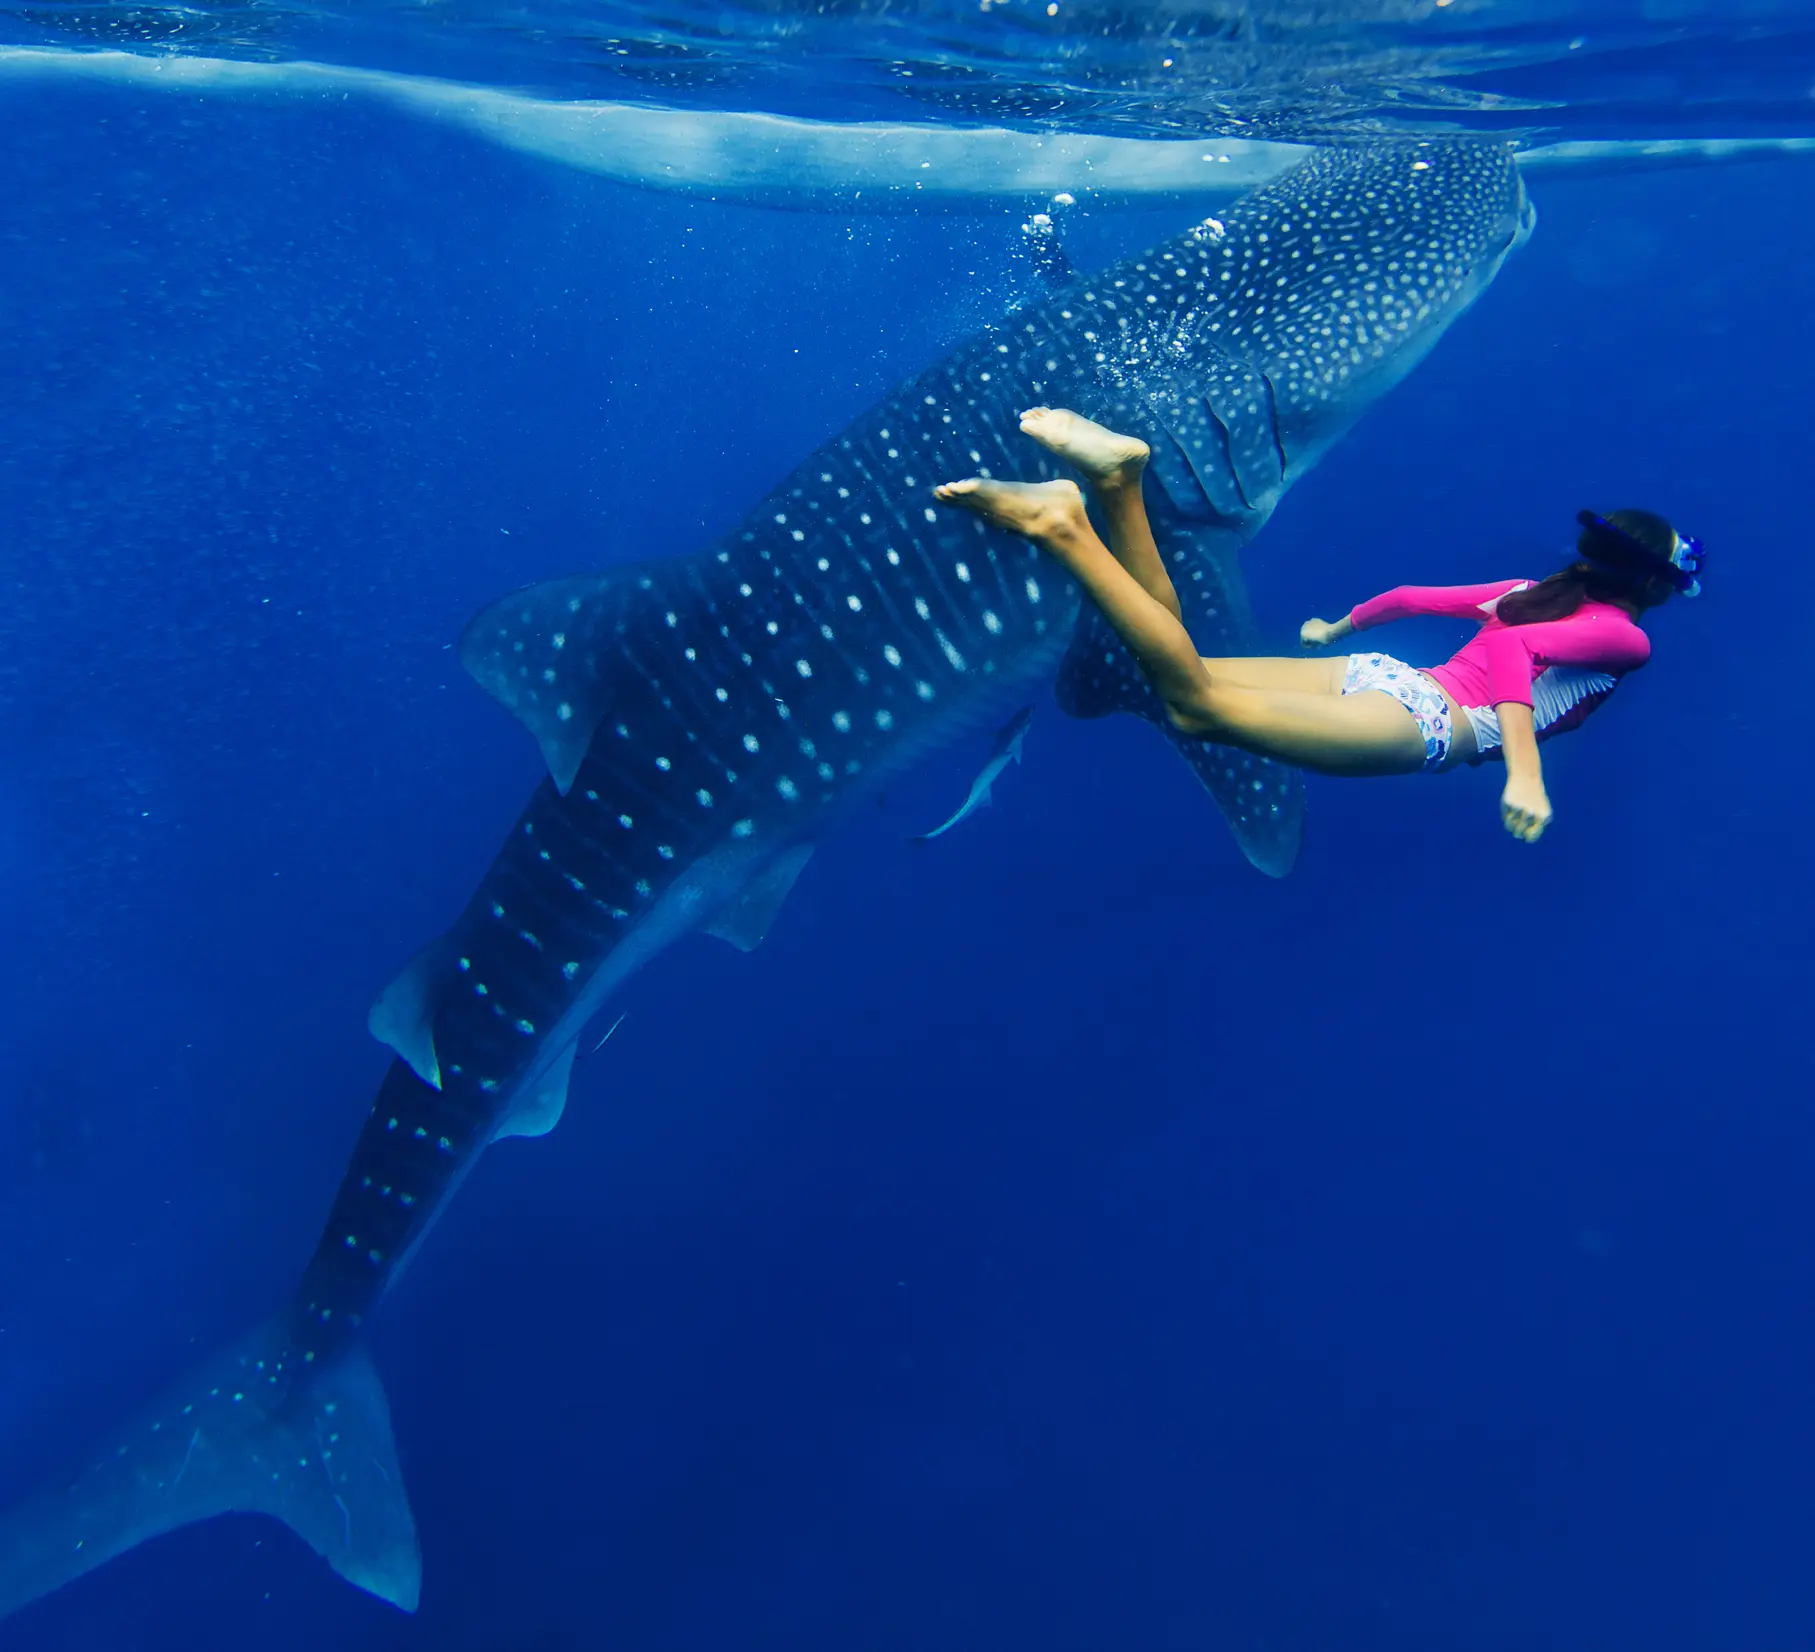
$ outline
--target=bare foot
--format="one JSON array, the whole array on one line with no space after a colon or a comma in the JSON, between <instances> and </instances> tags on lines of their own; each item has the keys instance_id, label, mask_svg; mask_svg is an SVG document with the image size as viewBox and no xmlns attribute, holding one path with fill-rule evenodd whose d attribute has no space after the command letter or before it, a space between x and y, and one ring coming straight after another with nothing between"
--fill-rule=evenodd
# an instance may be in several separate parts
<instances>
[{"instance_id":1,"label":"bare foot","mask_svg":"<svg viewBox=\"0 0 1815 1652\"><path fill-rule=\"evenodd\" d=\"M1135 437L1119 434L1070 410L1036 407L1021 414L1020 430L1075 466L1098 488L1137 482L1151 452L1146 444Z\"/></svg>"},{"instance_id":2,"label":"bare foot","mask_svg":"<svg viewBox=\"0 0 1815 1652\"><path fill-rule=\"evenodd\" d=\"M944 504L971 510L992 525L1045 544L1072 539L1079 530L1090 531L1079 488L1069 480L1030 484L972 478L935 486L934 497Z\"/></svg>"}]
</instances>

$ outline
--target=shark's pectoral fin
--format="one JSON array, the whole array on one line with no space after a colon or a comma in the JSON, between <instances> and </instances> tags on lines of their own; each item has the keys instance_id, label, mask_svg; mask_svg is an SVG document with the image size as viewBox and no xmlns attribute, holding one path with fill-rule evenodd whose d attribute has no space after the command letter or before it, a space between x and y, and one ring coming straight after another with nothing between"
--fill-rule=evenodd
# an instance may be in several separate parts
<instances>
[{"instance_id":1,"label":"shark's pectoral fin","mask_svg":"<svg viewBox=\"0 0 1815 1652\"><path fill-rule=\"evenodd\" d=\"M756 878L704 928L705 932L727 941L745 952L752 951L761 943L816 845L804 844L785 851L768 864Z\"/></svg>"},{"instance_id":2,"label":"shark's pectoral fin","mask_svg":"<svg viewBox=\"0 0 1815 1652\"><path fill-rule=\"evenodd\" d=\"M461 634L460 658L474 679L520 719L536 739L553 781L564 795L569 789L627 671L635 675L638 646L662 639L650 658L666 658L676 613L667 603L688 593L674 589L700 578L685 562L630 566L526 587L479 611Z\"/></svg>"},{"instance_id":3,"label":"shark's pectoral fin","mask_svg":"<svg viewBox=\"0 0 1815 1652\"><path fill-rule=\"evenodd\" d=\"M156 1535L227 1512L262 1512L288 1524L347 1580L408 1612L416 1609L421 1583L417 1541L379 1378L360 1343L315 1361L295 1344L286 1314L208 1361L171 1389L121 1435L87 1457L89 1466L9 1510L0 1522L0 1617Z\"/></svg>"},{"instance_id":4,"label":"shark's pectoral fin","mask_svg":"<svg viewBox=\"0 0 1815 1652\"><path fill-rule=\"evenodd\" d=\"M433 1021L445 972L450 943L443 936L419 951L388 985L368 1013L368 1029L373 1037L393 1050L423 1082L439 1090L441 1074L433 1037Z\"/></svg>"},{"instance_id":5,"label":"shark's pectoral fin","mask_svg":"<svg viewBox=\"0 0 1815 1652\"><path fill-rule=\"evenodd\" d=\"M1296 770L1246 752L1193 739L1176 730L1130 655L1095 606L1086 606L1060 670L1055 693L1061 708L1075 717L1094 718L1127 711L1157 726L1213 796L1250 863L1271 876L1283 876L1291 869L1302 835L1305 811L1303 782ZM1201 652L1236 656L1255 653L1257 645L1235 549L1225 535L1156 523L1157 542L1179 595L1187 625Z\"/></svg>"},{"instance_id":6,"label":"shark's pectoral fin","mask_svg":"<svg viewBox=\"0 0 1815 1652\"><path fill-rule=\"evenodd\" d=\"M569 1045L557 1058L540 1080L524 1092L505 1115L494 1134L494 1140L506 1137L537 1137L549 1133L562 1117L567 1101L569 1086L577 1045Z\"/></svg>"}]
</instances>

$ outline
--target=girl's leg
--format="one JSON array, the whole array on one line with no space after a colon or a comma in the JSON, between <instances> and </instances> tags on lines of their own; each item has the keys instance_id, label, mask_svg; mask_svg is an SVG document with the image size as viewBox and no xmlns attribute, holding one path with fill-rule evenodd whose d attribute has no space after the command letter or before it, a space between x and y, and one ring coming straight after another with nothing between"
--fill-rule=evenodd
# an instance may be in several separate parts
<instances>
[{"instance_id":1,"label":"girl's leg","mask_svg":"<svg viewBox=\"0 0 1815 1652\"><path fill-rule=\"evenodd\" d=\"M1180 603L1153 538L1142 496L1142 477L1151 452L1147 444L1134 437L1119 434L1068 410L1036 407L1021 415L1020 430L1074 466L1085 476L1102 505L1109 533L1109 549L1140 586L1175 617L1183 617Z\"/></svg>"},{"instance_id":2,"label":"girl's leg","mask_svg":"<svg viewBox=\"0 0 1815 1652\"><path fill-rule=\"evenodd\" d=\"M1073 573L1119 635L1164 703L1175 726L1193 735L1334 774L1378 774L1415 771L1425 758L1423 738L1411 713L1384 693L1347 696L1218 682L1197 653L1180 619L1152 594L1111 554L1090 525L1079 490L1070 481L1029 485L973 479L939 486L934 495L944 503L971 509L993 524L1031 539ZM1332 666L1334 661L1283 663Z\"/></svg>"},{"instance_id":3,"label":"girl's leg","mask_svg":"<svg viewBox=\"0 0 1815 1652\"><path fill-rule=\"evenodd\" d=\"M1150 448L1140 439L1114 432L1069 410L1037 407L1021 415L1020 430L1077 468L1090 484L1104 511L1110 551L1143 589L1182 622L1181 605L1156 545L1142 497L1142 480ZM1345 659L1237 658L1204 661L1214 681L1251 688L1339 694L1346 669Z\"/></svg>"},{"instance_id":4,"label":"girl's leg","mask_svg":"<svg viewBox=\"0 0 1815 1652\"><path fill-rule=\"evenodd\" d=\"M1370 690L1347 696L1223 685L1211 682L1206 719L1213 725L1202 737L1329 775L1368 776L1417 772L1427 759L1424 736L1410 710L1389 694Z\"/></svg>"},{"instance_id":5,"label":"girl's leg","mask_svg":"<svg viewBox=\"0 0 1815 1652\"><path fill-rule=\"evenodd\" d=\"M1348 657L1339 655L1314 658L1260 657L1204 658L1202 664L1214 683L1243 688L1339 696L1347 673Z\"/></svg>"}]
</instances>

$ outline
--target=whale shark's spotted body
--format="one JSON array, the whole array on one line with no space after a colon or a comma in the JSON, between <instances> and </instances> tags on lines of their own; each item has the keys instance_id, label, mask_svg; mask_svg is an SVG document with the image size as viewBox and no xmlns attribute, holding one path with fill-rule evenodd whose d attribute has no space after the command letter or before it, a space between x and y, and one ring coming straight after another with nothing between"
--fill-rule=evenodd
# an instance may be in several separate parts
<instances>
[{"instance_id":1,"label":"whale shark's spotted body","mask_svg":"<svg viewBox=\"0 0 1815 1652\"><path fill-rule=\"evenodd\" d=\"M0 1611L10 1610L154 1534L226 1509L264 1510L288 1522L351 1581L407 1608L417 1601L420 1562L382 1391L357 1333L482 1149L502 1135L545 1133L560 1117L579 1034L629 973L683 934L701 928L755 946L818 839L853 799L1061 667L1060 700L1083 716L1127 708L1167 727L1121 649L1033 547L931 503L932 483L965 474L1054 476L1057 461L1016 433L1016 413L1031 402L1065 405L1144 437L1153 448L1154 522L1199 645L1237 653L1251 641L1233 552L1262 526L1282 493L1478 294L1529 227L1529 210L1507 149L1462 140L1324 152L1214 220L1010 317L902 387L800 466L724 542L696 556L558 580L511 595L474 618L461 644L467 668L532 730L550 769L464 913L402 972L373 1011L372 1029L396 1050L293 1306L177 1387L72 1476L10 1513L0 1530ZM1265 762L1168 733L1260 866L1285 871L1303 818L1296 777Z\"/></svg>"}]
</instances>

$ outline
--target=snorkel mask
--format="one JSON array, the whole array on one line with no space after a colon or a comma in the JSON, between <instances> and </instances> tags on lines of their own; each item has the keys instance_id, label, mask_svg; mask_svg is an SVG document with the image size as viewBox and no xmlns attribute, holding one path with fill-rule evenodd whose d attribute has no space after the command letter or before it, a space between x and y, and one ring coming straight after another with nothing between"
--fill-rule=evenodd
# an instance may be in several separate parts
<instances>
[{"instance_id":1,"label":"snorkel mask","mask_svg":"<svg viewBox=\"0 0 1815 1652\"><path fill-rule=\"evenodd\" d=\"M1664 578L1682 596L1692 598L1701 594L1699 576L1704 560L1704 549L1698 538L1676 534L1670 557L1663 557L1610 520L1588 509L1578 511L1576 520L1583 528L1595 530L1598 542L1594 538L1579 553L1588 560L1619 571L1645 573Z\"/></svg>"}]
</instances>

